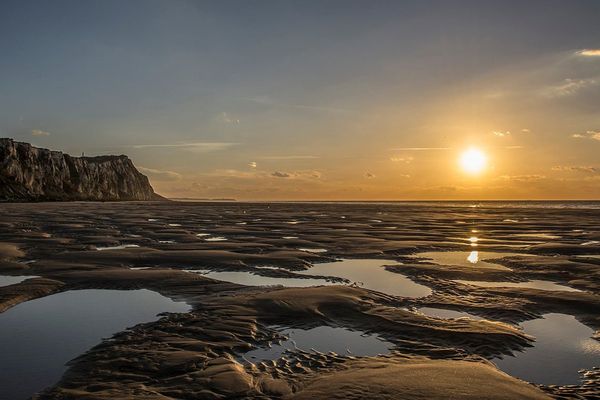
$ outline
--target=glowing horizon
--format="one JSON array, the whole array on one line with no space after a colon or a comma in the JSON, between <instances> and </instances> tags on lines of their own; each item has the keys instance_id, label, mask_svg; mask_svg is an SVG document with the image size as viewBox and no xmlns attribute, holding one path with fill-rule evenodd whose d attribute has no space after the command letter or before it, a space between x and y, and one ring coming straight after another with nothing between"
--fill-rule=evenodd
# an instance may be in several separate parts
<instances>
[{"instance_id":1,"label":"glowing horizon","mask_svg":"<svg viewBox=\"0 0 600 400\"><path fill-rule=\"evenodd\" d=\"M249 8L242 2L174 2L168 6L152 1L99 1L93 21L85 4L65 0L62 7L41 2L35 9L7 1L0 5L0 15L11 15L0 26L3 39L3 88L0 100L0 135L76 155L127 154L163 196L185 198L234 198L240 200L443 200L600 199L600 28L596 22L600 5L578 0L548 8L543 1L490 3L397 1L391 2L340 1L316 2L282 2L265 0ZM562 25L569 35L555 28Z\"/></svg>"}]
</instances>

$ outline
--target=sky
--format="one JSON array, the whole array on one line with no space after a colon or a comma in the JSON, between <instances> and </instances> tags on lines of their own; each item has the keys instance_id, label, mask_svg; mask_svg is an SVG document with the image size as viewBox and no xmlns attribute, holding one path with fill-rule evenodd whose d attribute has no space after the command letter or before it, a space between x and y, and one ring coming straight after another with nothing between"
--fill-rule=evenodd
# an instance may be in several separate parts
<instances>
[{"instance_id":1,"label":"sky","mask_svg":"<svg viewBox=\"0 0 600 400\"><path fill-rule=\"evenodd\" d=\"M133 0L1 1L0 10L0 135L77 155L128 154L158 192L169 197L204 198L233 198L241 200L425 200L458 199L600 199L600 2L571 0L485 1L286 0L192 1ZM461 156L470 149L477 149L485 160L481 169L470 172L460 165Z\"/></svg>"}]
</instances>

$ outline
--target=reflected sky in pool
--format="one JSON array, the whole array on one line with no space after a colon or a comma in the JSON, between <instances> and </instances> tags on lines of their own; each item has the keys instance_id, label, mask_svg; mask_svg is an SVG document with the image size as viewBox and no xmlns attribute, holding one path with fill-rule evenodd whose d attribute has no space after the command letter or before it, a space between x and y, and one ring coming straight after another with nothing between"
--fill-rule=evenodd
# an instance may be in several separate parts
<instances>
[{"instance_id":1,"label":"reflected sky in pool","mask_svg":"<svg viewBox=\"0 0 600 400\"><path fill-rule=\"evenodd\" d=\"M78 290L56 294L22 303L0 314L0 386L3 398L10 399L24 399L58 381L66 369L65 363L83 353L113 334L140 323L158 319L157 314L163 312L185 312L189 310L188 304L173 301L157 293L146 290L120 291L116 290Z\"/></svg>"},{"instance_id":2,"label":"reflected sky in pool","mask_svg":"<svg viewBox=\"0 0 600 400\"><path fill-rule=\"evenodd\" d=\"M345 259L334 262L315 264L307 270L294 272L303 275L313 275L337 277L346 279L350 282L365 288L396 296L411 297L422 297L431 294L431 289L423 285L414 282L401 274L388 271L382 266L387 265L402 265L392 260L368 259ZM339 284L322 279L307 278L303 279L262 276L247 272L196 270L185 270L189 272L202 274L210 278L244 285L257 286L272 286L279 285L289 287L302 287Z\"/></svg>"},{"instance_id":3,"label":"reflected sky in pool","mask_svg":"<svg viewBox=\"0 0 600 400\"><path fill-rule=\"evenodd\" d=\"M231 271L219 271L197 270L184 270L187 272L201 274L212 279L244 285L251 286L275 286L298 287L306 287L313 286L330 285L335 284L324 279L317 279L309 278L303 279L287 278L263 276L247 272Z\"/></svg>"},{"instance_id":4,"label":"reflected sky in pool","mask_svg":"<svg viewBox=\"0 0 600 400\"><path fill-rule=\"evenodd\" d=\"M383 265L402 265L394 260L366 259L344 259L336 262L322 263L315 264L309 269L305 271L300 271L297 273L316 275L334 276L347 279L351 282L355 282L365 288L396 296L413 297L422 297L431 294L431 290L427 287L414 282L408 278L401 274L386 270Z\"/></svg>"},{"instance_id":5,"label":"reflected sky in pool","mask_svg":"<svg viewBox=\"0 0 600 400\"><path fill-rule=\"evenodd\" d=\"M489 269L510 271L510 269L501 265L485 261L491 259L497 259L510 256L516 256L522 254L494 252L470 251L452 251L446 252L438 251L436 252L426 252L414 254L413 257L426 258L435 264L484 269Z\"/></svg>"},{"instance_id":6,"label":"reflected sky in pool","mask_svg":"<svg viewBox=\"0 0 600 400\"><path fill-rule=\"evenodd\" d=\"M512 375L530 382L541 384L578 384L580 377L578 370L583 369L589 369L595 366L600 366L600 342L591 338L595 332L569 315L552 313L544 315L544 318L525 322L521 325L525 332L535 337L534 347L528 348L512 357L508 356L501 360L494 360L500 369Z\"/></svg>"},{"instance_id":7,"label":"reflected sky in pool","mask_svg":"<svg viewBox=\"0 0 600 400\"><path fill-rule=\"evenodd\" d=\"M27 279L34 278L37 276L6 276L0 275L0 287L7 286L19 283Z\"/></svg>"},{"instance_id":8,"label":"reflected sky in pool","mask_svg":"<svg viewBox=\"0 0 600 400\"><path fill-rule=\"evenodd\" d=\"M323 353L332 352L342 355L367 356L373 356L388 353L394 344L385 341L374 335L369 335L359 331L353 331L345 328L325 326L321 326L315 328L306 330L300 329L287 329L280 332L290 338L280 345L276 344L269 348L258 348L244 354L245 359L253 363L264 360L274 360L280 358L286 350L294 350L296 347L305 351L315 350Z\"/></svg>"},{"instance_id":9,"label":"reflected sky in pool","mask_svg":"<svg viewBox=\"0 0 600 400\"><path fill-rule=\"evenodd\" d=\"M494 287L502 287L529 288L550 291L560 291L581 292L581 290L555 283L550 281L538 280L532 280L524 282L513 282L491 281L479 281L457 280L455 282L476 286L493 288Z\"/></svg>"}]
</instances>

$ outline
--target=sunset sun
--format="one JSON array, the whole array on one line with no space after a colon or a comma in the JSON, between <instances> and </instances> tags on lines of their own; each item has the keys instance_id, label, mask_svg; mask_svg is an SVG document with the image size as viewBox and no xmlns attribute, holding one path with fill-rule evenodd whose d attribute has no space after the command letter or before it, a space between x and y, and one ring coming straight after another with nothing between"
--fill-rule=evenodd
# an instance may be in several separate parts
<instances>
[{"instance_id":1,"label":"sunset sun","mask_svg":"<svg viewBox=\"0 0 600 400\"><path fill-rule=\"evenodd\" d=\"M487 161L487 156L480 150L476 148L469 148L461 154L459 159L459 163L463 171L470 174L479 174L485 169Z\"/></svg>"}]
</instances>

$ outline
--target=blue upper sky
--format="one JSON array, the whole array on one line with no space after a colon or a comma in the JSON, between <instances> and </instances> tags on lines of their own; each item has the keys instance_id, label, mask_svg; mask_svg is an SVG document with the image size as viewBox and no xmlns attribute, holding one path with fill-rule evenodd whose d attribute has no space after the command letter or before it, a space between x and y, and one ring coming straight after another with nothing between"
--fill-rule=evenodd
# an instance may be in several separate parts
<instances>
[{"instance_id":1,"label":"blue upper sky","mask_svg":"<svg viewBox=\"0 0 600 400\"><path fill-rule=\"evenodd\" d=\"M594 174L600 143L600 64L600 1L283 1L134 1L1 1L0 5L0 135L78 154L127 153L145 170L159 190L174 196L260 198L449 198L598 197L600 178ZM458 151L472 145L484 148L491 161L484 180L447 172ZM558 182L572 182L581 192L551 194Z\"/></svg>"}]
</instances>

